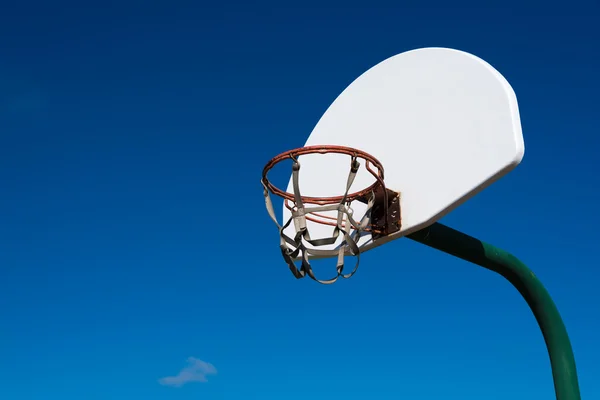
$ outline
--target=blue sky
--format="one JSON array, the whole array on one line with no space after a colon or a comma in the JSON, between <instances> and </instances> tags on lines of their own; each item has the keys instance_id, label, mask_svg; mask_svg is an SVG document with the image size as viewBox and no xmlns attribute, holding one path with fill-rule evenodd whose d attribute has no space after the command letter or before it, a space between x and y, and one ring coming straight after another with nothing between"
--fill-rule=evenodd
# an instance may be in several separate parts
<instances>
[{"instance_id":1,"label":"blue sky","mask_svg":"<svg viewBox=\"0 0 600 400\"><path fill-rule=\"evenodd\" d=\"M600 398L598 333L600 326L597 260L598 149L597 118L600 62L597 49L599 8L575 1L559 5L518 2L428 3L418 7L400 2L324 3L247 2L225 3L135 1L113 2L31 2L3 6L0 16L0 377L0 398L9 400L88 399L350 399L507 399L554 398L546 346L534 319L518 292L497 275L406 239L366 253L355 277L330 287L294 279L282 262L277 245L277 233L265 211L259 177L265 161L282 151L301 145L322 113L352 80L374 64L401 51L428 46L452 47L475 53L499 69L513 85L519 99L526 149L523 163L508 176L442 220L447 224L514 253L532 268L551 292L567 325L575 353L583 398Z\"/></svg>"}]
</instances>

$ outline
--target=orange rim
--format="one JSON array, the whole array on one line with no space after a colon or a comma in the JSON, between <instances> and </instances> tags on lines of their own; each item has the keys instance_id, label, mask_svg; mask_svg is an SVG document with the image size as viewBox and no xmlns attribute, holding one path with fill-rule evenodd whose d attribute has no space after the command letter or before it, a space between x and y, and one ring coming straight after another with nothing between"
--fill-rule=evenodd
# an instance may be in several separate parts
<instances>
[{"instance_id":1,"label":"orange rim","mask_svg":"<svg viewBox=\"0 0 600 400\"><path fill-rule=\"evenodd\" d=\"M268 179L267 174L276 164L287 159L297 160L298 156L309 154L325 154L332 153L345 154L354 157L366 160L366 169L377 179L373 184L362 190L345 195L346 200L350 202L366 195L371 192L377 187L381 185L385 191L383 166L375 157L363 151L349 147L333 145L317 145L315 146L308 146L287 151L278 155L269 161L263 170L262 175L263 182L271 192L287 200L295 202L295 195L282 190L273 185ZM301 196L302 202L310 204L324 205L338 203L344 200L344 196L322 197L317 197ZM377 168L377 172L372 169L371 164ZM323 221L313 220L314 222L327 223ZM286 201L286 207L289 207Z\"/></svg>"}]
</instances>

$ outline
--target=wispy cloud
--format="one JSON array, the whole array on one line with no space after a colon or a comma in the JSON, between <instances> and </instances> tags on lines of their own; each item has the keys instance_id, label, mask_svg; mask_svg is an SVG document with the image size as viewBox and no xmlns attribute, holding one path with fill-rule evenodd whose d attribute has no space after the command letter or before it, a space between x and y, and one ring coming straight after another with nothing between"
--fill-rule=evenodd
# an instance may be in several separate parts
<instances>
[{"instance_id":1,"label":"wispy cloud","mask_svg":"<svg viewBox=\"0 0 600 400\"><path fill-rule=\"evenodd\" d=\"M184 368L175 376L169 376L159 379L159 384L167 386L180 387L187 383L194 382L207 382L207 375L213 375L217 373L216 368L211 364L193 357L187 359L188 365Z\"/></svg>"}]
</instances>

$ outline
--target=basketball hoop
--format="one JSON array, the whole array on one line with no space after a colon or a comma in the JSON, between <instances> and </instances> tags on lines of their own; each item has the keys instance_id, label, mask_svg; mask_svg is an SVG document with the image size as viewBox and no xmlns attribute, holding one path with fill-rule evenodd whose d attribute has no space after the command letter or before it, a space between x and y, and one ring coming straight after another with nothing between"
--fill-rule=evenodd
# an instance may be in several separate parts
<instances>
[{"instance_id":1,"label":"basketball hoop","mask_svg":"<svg viewBox=\"0 0 600 400\"><path fill-rule=\"evenodd\" d=\"M373 241L400 230L401 220L399 193L386 189L384 181L384 170L382 164L373 156L363 151L345 146L320 145L304 147L287 151L276 156L264 167L261 182L263 186L266 206L268 213L279 229L280 235L280 247L284 258L294 276L299 279L307 275L319 283L328 284L334 283L339 277L348 278L355 273L359 265L360 247L357 240L363 234L371 234ZM350 156L350 167L344 195L329 197L310 197L301 195L299 185L300 164L298 160L299 156L309 154L327 154L330 153L344 154ZM268 179L268 172L277 164L288 159L292 159L292 181L293 193L289 193L274 186ZM309 257L329 257L338 256L336 277L326 280L320 280L315 277L309 262ZM367 171L376 179L373 184L357 192L349 192L360 167L359 159L364 159ZM283 198L285 206L291 213L291 217L281 226L277 220L270 196L270 192ZM319 239L312 239L306 221L334 227L331 236ZM355 201L367 204L367 210L359 222L354 219L351 205ZM354 269L348 274L343 273L345 255L354 255L357 259ZM342 233L342 241L335 249L325 250L317 247L334 245ZM296 235L292 238L284 232L293 221ZM322 212L337 212L337 217L326 216ZM301 268L296 267L295 260L302 260Z\"/></svg>"}]
</instances>

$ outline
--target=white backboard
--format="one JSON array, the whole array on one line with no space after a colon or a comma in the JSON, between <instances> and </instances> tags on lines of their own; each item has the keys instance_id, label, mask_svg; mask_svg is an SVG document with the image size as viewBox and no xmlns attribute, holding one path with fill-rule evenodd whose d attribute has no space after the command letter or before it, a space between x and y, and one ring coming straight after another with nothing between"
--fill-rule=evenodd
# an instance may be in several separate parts
<instances>
[{"instance_id":1,"label":"white backboard","mask_svg":"<svg viewBox=\"0 0 600 400\"><path fill-rule=\"evenodd\" d=\"M380 160L384 167L386 187L401 193L402 228L399 232L373 243L368 236L362 238L363 251L428 226L517 166L525 153L516 95L506 79L490 65L476 56L457 50L441 48L424 48L399 54L381 62L364 73L348 86L326 111L306 141L305 145L342 145L363 150ZM341 155L309 155L300 157L301 168L299 180L302 196L331 196L343 194L349 170L350 157ZM352 187L352 191L363 189L373 182L372 176L364 173L364 164ZM312 238L330 236L333 228L308 222ZM283 222L290 217L289 211L283 207ZM357 215L361 212L360 205L353 206ZM293 237L294 228L290 227L286 232ZM293 193L291 178L287 191Z\"/></svg>"}]
</instances>

